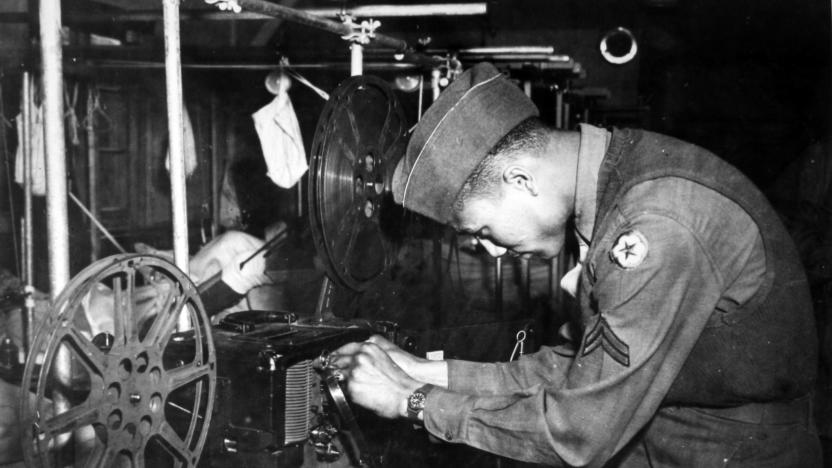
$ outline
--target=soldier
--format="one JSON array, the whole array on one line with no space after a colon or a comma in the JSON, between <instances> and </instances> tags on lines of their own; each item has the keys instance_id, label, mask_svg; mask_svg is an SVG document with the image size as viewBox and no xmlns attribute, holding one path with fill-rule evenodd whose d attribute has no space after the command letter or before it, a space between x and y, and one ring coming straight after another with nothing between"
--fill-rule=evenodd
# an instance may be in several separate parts
<instances>
[{"instance_id":1,"label":"soldier","mask_svg":"<svg viewBox=\"0 0 832 468\"><path fill-rule=\"evenodd\" d=\"M606 130L583 124L578 131L559 131L543 125L532 102L490 64L478 64L461 75L440 96L418 123L392 181L396 202L478 238L489 253L552 258L560 253L568 220L573 217L581 250L579 266L562 283L579 298L581 314L574 325L580 332L569 346L546 347L511 363L477 363L454 360L428 361L411 355L379 337L341 347L327 361L343 375L351 400L387 418L403 417L419 421L434 436L523 461L559 466L742 466L815 467L821 465L819 444L810 416L810 395L817 367L817 341L807 283L792 241L762 194L737 170L702 148L668 137L640 130Z\"/></svg>"}]
</instances>

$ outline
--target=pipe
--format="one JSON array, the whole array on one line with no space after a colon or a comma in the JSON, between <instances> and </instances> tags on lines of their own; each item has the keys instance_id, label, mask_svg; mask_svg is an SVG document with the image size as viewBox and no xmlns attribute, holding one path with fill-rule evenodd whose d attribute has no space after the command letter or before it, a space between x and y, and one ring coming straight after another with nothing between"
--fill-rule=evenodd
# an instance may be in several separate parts
<instances>
[{"instance_id":1,"label":"pipe","mask_svg":"<svg viewBox=\"0 0 832 468\"><path fill-rule=\"evenodd\" d=\"M32 139L32 79L28 71L23 73L23 89L21 118L23 139L22 143L23 161L23 224L22 247L23 265L22 272L24 284L29 285L33 283L33 275L32 236L33 232L32 225L32 214L33 210L32 199L31 167L32 161L31 145Z\"/></svg>"},{"instance_id":2,"label":"pipe","mask_svg":"<svg viewBox=\"0 0 832 468\"><path fill-rule=\"evenodd\" d=\"M307 12L260 0L237 0L237 3L245 10L266 15L272 17L277 17L286 19L294 22L343 36L351 34L353 30L351 27L343 23L335 22ZM375 34L372 41L374 45L391 48L402 53L409 48L405 41L382 34Z\"/></svg>"},{"instance_id":3,"label":"pipe","mask_svg":"<svg viewBox=\"0 0 832 468\"><path fill-rule=\"evenodd\" d=\"M493 46L489 47L477 47L461 49L456 52L459 56L469 55L502 55L509 54L532 55L551 55L555 53L555 48L551 46ZM440 49L428 49L425 53L432 54L437 54L446 52Z\"/></svg>"},{"instance_id":4,"label":"pipe","mask_svg":"<svg viewBox=\"0 0 832 468\"><path fill-rule=\"evenodd\" d=\"M89 202L89 210L91 214L91 219L95 219L98 210L97 205L97 165L96 148L97 144L94 123L94 116L95 106L92 86L88 86L86 107L87 115L86 122L88 177ZM97 231L91 222L90 229L91 261L96 261L100 254L100 240Z\"/></svg>"},{"instance_id":5,"label":"pipe","mask_svg":"<svg viewBox=\"0 0 832 468\"><path fill-rule=\"evenodd\" d=\"M343 14L363 18L388 18L442 16L474 16L487 14L487 2L477 3L420 4L414 5L367 5L350 8L321 8L295 9L301 12L319 17L338 17ZM114 14L98 13L78 15L74 14L68 16L67 22L71 23L143 21L155 21L159 19L158 13L145 11L146 12L130 12ZM181 13L182 20L261 20L275 17L273 15L257 12L244 11L240 13L193 11ZM8 14L0 16L0 21L15 22L21 17ZM242 7L244 2L238 2Z\"/></svg>"},{"instance_id":6,"label":"pipe","mask_svg":"<svg viewBox=\"0 0 832 468\"><path fill-rule=\"evenodd\" d=\"M335 17L345 14L355 17L369 18L390 17L418 17L441 16L474 16L487 14L487 3L482 2L478 3L458 3L436 4L398 5L366 5L343 9L333 8L304 9L304 11L318 16Z\"/></svg>"},{"instance_id":7,"label":"pipe","mask_svg":"<svg viewBox=\"0 0 832 468\"><path fill-rule=\"evenodd\" d=\"M50 290L51 297L55 299L69 280L69 263L68 210L67 198L63 96L62 45L60 34L61 28L61 7L60 0L40 0L39 18L40 22L41 62L43 69L43 108L47 195L46 200Z\"/></svg>"},{"instance_id":8,"label":"pipe","mask_svg":"<svg viewBox=\"0 0 832 468\"><path fill-rule=\"evenodd\" d=\"M33 270L33 233L32 216L33 212L32 197L32 182L31 178L32 152L31 148L32 136L32 78L28 71L23 73L23 89L21 119L22 128L23 174L24 204L22 230L22 255L24 292L25 296L22 317L22 336L24 356L28 358L32 337L32 330L35 304L32 295L34 291L33 283L34 279Z\"/></svg>"},{"instance_id":9,"label":"pipe","mask_svg":"<svg viewBox=\"0 0 832 468\"><path fill-rule=\"evenodd\" d=\"M350 53L351 61L350 70L351 76L359 76L363 74L363 47L360 43L353 42L350 46Z\"/></svg>"},{"instance_id":10,"label":"pipe","mask_svg":"<svg viewBox=\"0 0 832 468\"><path fill-rule=\"evenodd\" d=\"M92 224L99 229L112 244L123 254L127 253L126 248L125 250L116 239L86 206L71 192L69 194L70 199L74 202L91 221Z\"/></svg>"},{"instance_id":11,"label":"pipe","mask_svg":"<svg viewBox=\"0 0 832 468\"><path fill-rule=\"evenodd\" d=\"M166 84L170 164L171 203L172 213L174 264L187 275L189 258L187 204L184 150L183 98L181 68L179 14L179 0L163 0Z\"/></svg>"},{"instance_id":12,"label":"pipe","mask_svg":"<svg viewBox=\"0 0 832 468\"><path fill-rule=\"evenodd\" d=\"M67 64L68 69L74 71L92 68L131 69L159 69L165 67L163 62L114 60L103 60L85 64ZM185 63L180 66L184 69L209 69L232 70L274 70L277 65L273 62L268 63L212 63ZM401 62L370 62L363 65L364 70L383 70L404 71L415 70L419 68L418 64ZM301 70L318 70L322 69L329 70L348 67L352 65L344 62L319 62L317 63L308 63L292 64L290 68Z\"/></svg>"},{"instance_id":13,"label":"pipe","mask_svg":"<svg viewBox=\"0 0 832 468\"><path fill-rule=\"evenodd\" d=\"M219 100L215 91L211 91L210 102L211 126L210 132L211 146L211 169L210 173L211 181L211 237L214 238L219 234L219 228L220 206L222 175L219 145L220 143L218 118L219 120Z\"/></svg>"}]
</instances>

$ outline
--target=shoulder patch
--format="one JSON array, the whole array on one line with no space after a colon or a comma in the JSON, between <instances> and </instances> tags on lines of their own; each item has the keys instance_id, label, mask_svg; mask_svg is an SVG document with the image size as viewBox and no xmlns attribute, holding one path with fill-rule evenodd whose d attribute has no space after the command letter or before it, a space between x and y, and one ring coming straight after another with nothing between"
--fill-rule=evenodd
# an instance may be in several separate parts
<instances>
[{"instance_id":1,"label":"shoulder patch","mask_svg":"<svg viewBox=\"0 0 832 468\"><path fill-rule=\"evenodd\" d=\"M637 230L630 230L619 235L609 253L610 260L618 266L626 270L633 269L639 266L644 260L648 253L648 243L646 238Z\"/></svg>"}]
</instances>

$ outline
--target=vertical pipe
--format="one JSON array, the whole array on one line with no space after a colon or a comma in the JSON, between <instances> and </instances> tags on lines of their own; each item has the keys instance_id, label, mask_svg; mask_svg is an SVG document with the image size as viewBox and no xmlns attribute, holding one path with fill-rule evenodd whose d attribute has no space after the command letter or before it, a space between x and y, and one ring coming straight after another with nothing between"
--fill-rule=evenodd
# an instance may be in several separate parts
<instances>
[{"instance_id":1,"label":"vertical pipe","mask_svg":"<svg viewBox=\"0 0 832 468\"><path fill-rule=\"evenodd\" d=\"M47 197L46 202L49 263L50 294L54 300L69 280L69 258L68 213L66 175L63 93L61 24L61 7L60 0L40 0L39 17L40 21L41 61L43 69L43 110Z\"/></svg>"},{"instance_id":2,"label":"vertical pipe","mask_svg":"<svg viewBox=\"0 0 832 468\"><path fill-rule=\"evenodd\" d=\"M183 99L181 67L179 18L179 0L163 0L163 7L167 104L170 154L170 174L174 261L177 267L188 275L188 227L184 151Z\"/></svg>"},{"instance_id":3,"label":"vertical pipe","mask_svg":"<svg viewBox=\"0 0 832 468\"><path fill-rule=\"evenodd\" d=\"M211 234L212 238L217 236L219 232L220 194L221 181L219 141L219 125L218 121L219 115L218 109L219 105L216 92L212 90L210 98L210 112L211 128L210 132L211 146L211 226Z\"/></svg>"},{"instance_id":4,"label":"vertical pipe","mask_svg":"<svg viewBox=\"0 0 832 468\"><path fill-rule=\"evenodd\" d=\"M33 284L32 232L32 193L31 176L32 152L31 148L32 138L32 103L31 76L27 71L23 73L23 88L21 120L22 130L23 174L23 208L22 257L22 272L24 284Z\"/></svg>"},{"instance_id":5,"label":"vertical pipe","mask_svg":"<svg viewBox=\"0 0 832 468\"><path fill-rule=\"evenodd\" d=\"M351 76L359 76L363 74L363 46L357 42L353 42L350 46L351 58Z\"/></svg>"},{"instance_id":6,"label":"vertical pipe","mask_svg":"<svg viewBox=\"0 0 832 468\"><path fill-rule=\"evenodd\" d=\"M88 208L94 218L98 216L97 205L97 143L95 131L94 120L95 103L94 94L95 89L93 85L89 85L87 91L86 114L87 115L86 122L88 187L89 193ZM91 261L96 261L100 255L100 239L94 223L90 221L90 233Z\"/></svg>"},{"instance_id":7,"label":"vertical pipe","mask_svg":"<svg viewBox=\"0 0 832 468\"><path fill-rule=\"evenodd\" d=\"M21 120L22 130L23 172L24 204L22 230L22 264L25 301L22 313L22 336L24 356L28 357L31 343L34 311L34 300L32 296L34 290L33 283L34 279L33 266L32 189L31 167L32 163L32 78L28 71L23 73L23 87Z\"/></svg>"}]
</instances>

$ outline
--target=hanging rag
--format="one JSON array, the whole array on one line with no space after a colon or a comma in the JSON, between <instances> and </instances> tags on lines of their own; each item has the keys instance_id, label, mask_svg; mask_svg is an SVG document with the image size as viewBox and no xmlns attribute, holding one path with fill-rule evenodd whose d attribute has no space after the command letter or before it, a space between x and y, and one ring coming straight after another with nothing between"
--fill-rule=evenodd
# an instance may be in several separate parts
<instances>
[{"instance_id":1,"label":"hanging rag","mask_svg":"<svg viewBox=\"0 0 832 468\"><path fill-rule=\"evenodd\" d=\"M33 195L42 196L46 195L45 153L44 130L41 106L32 106L34 115L32 116L30 148L31 156L31 190ZM18 143L15 155L15 182L21 185L24 185L24 159L22 142L24 141L23 128L23 119L21 114L18 114L15 119L17 124L17 139Z\"/></svg>"},{"instance_id":2,"label":"hanging rag","mask_svg":"<svg viewBox=\"0 0 832 468\"><path fill-rule=\"evenodd\" d=\"M266 88L276 96L271 102L257 111L252 116L257 131L268 170L267 175L276 185L285 188L289 188L296 184L308 168L305 152L297 118L287 92L291 82L285 74L270 74L266 80Z\"/></svg>"},{"instance_id":3,"label":"hanging rag","mask_svg":"<svg viewBox=\"0 0 832 468\"><path fill-rule=\"evenodd\" d=\"M190 177L196 169L197 165L197 154L194 133L187 109L183 104L183 140L185 164L185 170L186 178ZM170 148L168 147L165 162L165 168L170 172Z\"/></svg>"}]
</instances>

